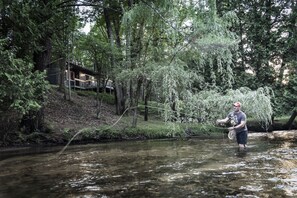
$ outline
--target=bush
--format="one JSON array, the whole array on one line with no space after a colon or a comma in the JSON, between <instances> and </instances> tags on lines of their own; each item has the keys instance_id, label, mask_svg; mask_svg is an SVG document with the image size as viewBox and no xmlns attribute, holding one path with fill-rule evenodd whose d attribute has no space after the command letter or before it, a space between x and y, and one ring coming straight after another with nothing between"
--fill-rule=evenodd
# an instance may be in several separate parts
<instances>
[{"instance_id":1,"label":"bush","mask_svg":"<svg viewBox=\"0 0 297 198\"><path fill-rule=\"evenodd\" d=\"M21 59L16 59L13 50L4 50L5 41L0 40L0 77L1 81L0 86L0 106L1 120L3 120L2 117L8 112L13 112L17 115L14 120L4 120L9 123L5 124L12 124L15 126L18 126L14 123L17 122L22 118L22 116L30 112L38 111L41 106L43 101L43 97L49 88L47 81L45 81L45 73L37 71L33 72L33 66L32 64Z\"/></svg>"}]
</instances>

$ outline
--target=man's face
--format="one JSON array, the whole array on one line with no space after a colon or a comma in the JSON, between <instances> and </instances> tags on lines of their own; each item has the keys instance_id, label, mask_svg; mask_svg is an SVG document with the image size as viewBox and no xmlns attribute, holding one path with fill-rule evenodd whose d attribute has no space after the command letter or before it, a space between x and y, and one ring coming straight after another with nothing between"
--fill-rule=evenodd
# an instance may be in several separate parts
<instances>
[{"instance_id":1,"label":"man's face","mask_svg":"<svg viewBox=\"0 0 297 198\"><path fill-rule=\"evenodd\" d=\"M236 112L240 110L240 106L238 105L233 105L234 112L235 110Z\"/></svg>"}]
</instances>

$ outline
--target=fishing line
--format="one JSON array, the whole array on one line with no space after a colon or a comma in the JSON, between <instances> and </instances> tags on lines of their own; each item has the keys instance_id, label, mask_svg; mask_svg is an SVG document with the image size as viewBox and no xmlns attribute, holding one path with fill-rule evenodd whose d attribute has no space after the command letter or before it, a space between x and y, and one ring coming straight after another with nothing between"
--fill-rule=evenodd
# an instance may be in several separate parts
<instances>
[{"instance_id":1,"label":"fishing line","mask_svg":"<svg viewBox=\"0 0 297 198\"><path fill-rule=\"evenodd\" d=\"M126 108L124 112L121 115L112 125L105 129L103 129L103 131L108 130L115 126L122 118L127 111L133 109L138 108L139 106L143 106L155 109L157 109L165 111L167 109L160 107L156 107L148 105L143 105L139 104L138 106L131 107ZM56 154L59 156L60 156L66 149L75 138L76 137L81 133L85 131L83 130L84 129L80 130L75 134L71 137L71 138L63 148L63 149ZM228 129L223 127L218 127L212 124L211 126L218 129ZM194 117L190 114L184 114L183 112L183 115L189 116L189 117L198 119L198 117ZM176 111L170 110L168 110L174 112Z\"/></svg>"},{"instance_id":2,"label":"fishing line","mask_svg":"<svg viewBox=\"0 0 297 198\"><path fill-rule=\"evenodd\" d=\"M68 142L63 148L61 151L59 151L57 155L60 156L66 149L69 145L74 139L77 136L81 133L83 132L83 130L79 130L76 134L72 136L72 137ZM132 107L126 108L126 109L114 124L113 124L109 127L103 130L104 132L104 130L108 130L115 126L122 118L125 113L130 109L130 110L133 109L137 108L137 105L136 107Z\"/></svg>"}]
</instances>

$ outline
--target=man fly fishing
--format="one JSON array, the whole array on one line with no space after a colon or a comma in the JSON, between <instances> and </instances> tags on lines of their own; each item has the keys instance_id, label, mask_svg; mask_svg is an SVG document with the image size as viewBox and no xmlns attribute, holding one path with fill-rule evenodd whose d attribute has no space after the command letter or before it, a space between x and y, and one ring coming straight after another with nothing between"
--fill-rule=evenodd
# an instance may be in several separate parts
<instances>
[{"instance_id":1,"label":"man fly fishing","mask_svg":"<svg viewBox=\"0 0 297 198\"><path fill-rule=\"evenodd\" d=\"M232 126L227 129L230 131L234 130L236 134L236 139L239 146L239 149L245 149L246 147L247 141L248 131L246 123L247 120L246 115L245 113L241 111L241 103L239 102L235 102L233 105L233 111L229 113L225 119L219 119L215 122L218 124L224 124L230 122Z\"/></svg>"}]
</instances>

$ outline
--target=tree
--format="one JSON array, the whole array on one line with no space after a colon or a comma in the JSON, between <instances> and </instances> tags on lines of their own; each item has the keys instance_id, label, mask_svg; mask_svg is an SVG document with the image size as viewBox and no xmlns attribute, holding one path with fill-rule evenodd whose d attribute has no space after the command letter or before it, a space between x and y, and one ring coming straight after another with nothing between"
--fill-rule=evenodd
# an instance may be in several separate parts
<instances>
[{"instance_id":1,"label":"tree","mask_svg":"<svg viewBox=\"0 0 297 198\"><path fill-rule=\"evenodd\" d=\"M43 104L43 100L41 100L48 88L47 84L44 80L45 74L38 71L32 72L33 66L32 64L21 59L16 58L15 53L11 50L5 50L6 43L1 39L0 46L0 77L1 81L0 90L0 98L1 130L2 128L1 139L5 142L4 137L10 132L15 132L18 128L20 122L23 117L30 112L38 112Z\"/></svg>"},{"instance_id":2,"label":"tree","mask_svg":"<svg viewBox=\"0 0 297 198\"><path fill-rule=\"evenodd\" d=\"M105 17L108 34L114 43L125 43L124 53L121 68L117 68L118 74L116 80L122 82L122 85L128 85L129 106L133 109L134 118L131 126L136 126L137 120L137 108L141 90L147 94L153 90L165 104L175 113L170 116L176 117L178 113L179 101L183 99L183 92L187 96L187 91L192 91L192 84L196 81L203 90L205 84L211 84L207 88L215 87L219 80L219 75L226 82L225 85L231 87L233 75L231 67L233 55L232 50L236 49L236 41L235 37L227 28L229 24L218 18L216 14L215 1L203 6L167 0L169 1L134 1L132 6L130 0L124 8L122 24L122 42L115 42L115 38L119 38L117 34L111 34L116 32L117 28L112 28L112 24L117 24L110 17L114 15L106 15L111 10L106 10ZM120 50L123 45L116 45ZM117 6L112 9L118 11ZM188 54L193 55L189 59ZM197 75L201 81L197 81ZM109 4L115 6L114 2ZM207 12L210 8L211 12Z\"/></svg>"},{"instance_id":3,"label":"tree","mask_svg":"<svg viewBox=\"0 0 297 198\"><path fill-rule=\"evenodd\" d=\"M0 32L1 38L7 38L8 42L6 49L15 50L15 57L33 64L32 72L36 71L43 72L51 61L52 55L52 40L54 36L62 33L64 28L58 29L56 28L58 24L63 22L63 12L61 12L60 6L64 5L64 1L58 0L52 1L48 0L40 1L29 0L27 1L3 1L2 16L0 20L4 23ZM30 112L25 116L24 115L22 124L26 127L26 131L44 131L43 114L43 108L40 108L38 111ZM43 95L39 95L41 102L43 99Z\"/></svg>"},{"instance_id":4,"label":"tree","mask_svg":"<svg viewBox=\"0 0 297 198\"><path fill-rule=\"evenodd\" d=\"M288 121L285 126L285 128L290 129L291 129L293 123L297 115L297 77L296 73L291 75L290 79L286 88L284 96L285 100L285 109L289 112L291 112L291 115Z\"/></svg>"},{"instance_id":5,"label":"tree","mask_svg":"<svg viewBox=\"0 0 297 198\"><path fill-rule=\"evenodd\" d=\"M240 41L239 46L240 52L237 62L236 60L235 77L237 83L236 87L245 86L255 89L261 86L273 86L278 82L282 82L283 71L278 74L276 67L281 67L281 71L287 66L287 60L285 57L288 53L287 49L288 45L287 39L285 35L293 31L289 24L294 24L289 21L294 18L292 12L288 12L288 10L293 10L292 7L294 4L291 0L281 1L276 0L254 1L227 1L217 1L219 16L229 11L234 11L239 19L239 23L233 24L231 28L239 35ZM252 72L252 75L245 72L247 71ZM278 76L280 81L275 78Z\"/></svg>"},{"instance_id":6,"label":"tree","mask_svg":"<svg viewBox=\"0 0 297 198\"><path fill-rule=\"evenodd\" d=\"M120 59L116 57L117 51L122 49L121 48L120 30L121 24L121 18L122 12L120 4L116 1L108 1L104 0L103 3L103 8L102 12L108 38L111 50L110 57L109 55L110 59L111 66L114 70L117 66L121 66L121 64ZM125 112L126 100L126 94L125 85L124 83L119 81L114 78L115 93L116 109L116 113L119 115Z\"/></svg>"},{"instance_id":7,"label":"tree","mask_svg":"<svg viewBox=\"0 0 297 198\"><path fill-rule=\"evenodd\" d=\"M105 88L108 81L111 75L110 68L110 58L109 60L111 50L108 39L105 34L106 32L102 28L98 28L98 26L94 26L88 35L83 34L77 39L78 41L76 45L77 50L74 51L76 57L80 57L82 62L86 65L90 67L92 66L97 74L96 78L97 80L97 97L96 101L97 113L97 118L101 117L100 116L102 100L99 99L99 93L100 85L105 93Z\"/></svg>"}]
</instances>

